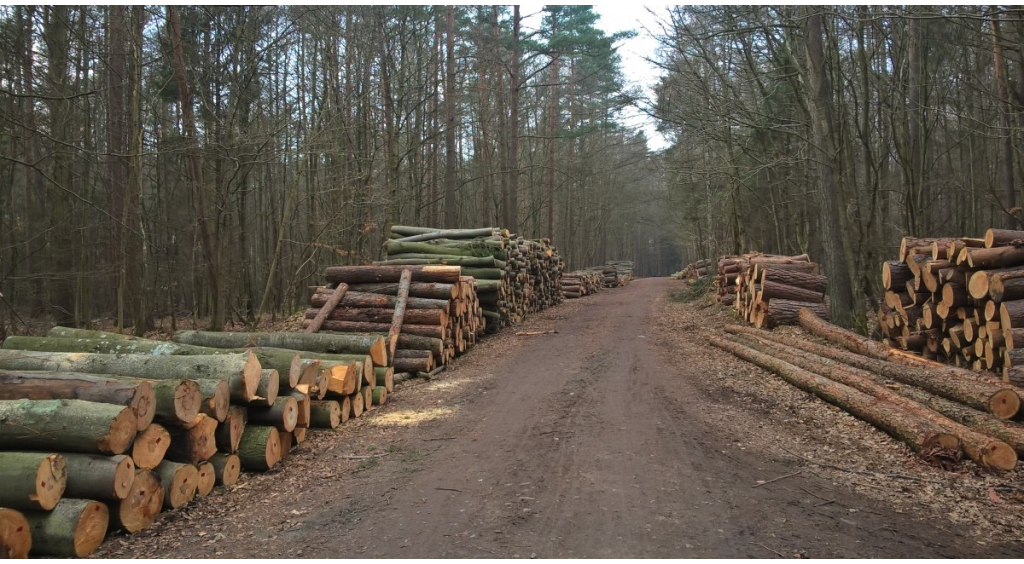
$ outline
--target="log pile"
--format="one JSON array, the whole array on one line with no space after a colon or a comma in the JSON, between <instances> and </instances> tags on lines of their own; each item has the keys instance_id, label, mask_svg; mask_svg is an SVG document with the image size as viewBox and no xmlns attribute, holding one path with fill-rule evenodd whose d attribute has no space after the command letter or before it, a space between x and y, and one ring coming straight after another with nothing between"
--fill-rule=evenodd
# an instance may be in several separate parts
<instances>
[{"instance_id":1,"label":"log pile","mask_svg":"<svg viewBox=\"0 0 1024 564\"><path fill-rule=\"evenodd\" d=\"M564 261L547 239L529 240L501 228L462 229L445 230L427 227L397 226L392 226L386 246L387 259L376 263L380 265L453 265L462 266L462 275L476 278L478 298L487 322L487 332L492 332L514 323L519 323L529 314L561 302L560 280L564 267Z\"/></svg>"},{"instance_id":2,"label":"log pile","mask_svg":"<svg viewBox=\"0 0 1024 564\"><path fill-rule=\"evenodd\" d=\"M633 277L633 261L607 261L602 270L604 278L604 284L606 288L621 287L626 285Z\"/></svg>"},{"instance_id":3,"label":"log pile","mask_svg":"<svg viewBox=\"0 0 1024 564\"><path fill-rule=\"evenodd\" d=\"M719 303L727 303L731 294L733 306L743 319L759 328L796 324L798 311L806 306L822 317L828 318L828 305L826 295L827 280L816 263L811 262L808 255L784 256L754 253L736 257L725 257L719 261Z\"/></svg>"},{"instance_id":4,"label":"log pile","mask_svg":"<svg viewBox=\"0 0 1024 564\"><path fill-rule=\"evenodd\" d=\"M603 286L603 273L590 270L581 270L563 275L561 279L561 292L566 299L573 299L596 293Z\"/></svg>"},{"instance_id":5,"label":"log pile","mask_svg":"<svg viewBox=\"0 0 1024 564\"><path fill-rule=\"evenodd\" d=\"M0 427L0 508L0 532L7 524L27 522L27 536L0 537L0 543L10 555L86 556L98 547L109 529L135 533L152 525L161 510L180 507L220 486L236 483L241 470L264 471L280 463L294 446L304 441L309 428L332 428L385 402L393 382L394 369L374 365L374 359L387 360L382 336L178 332L175 343L58 327L47 337L9 337L0 349L0 419L7 424ZM290 346L300 350L267 347Z\"/></svg>"},{"instance_id":6,"label":"log pile","mask_svg":"<svg viewBox=\"0 0 1024 564\"><path fill-rule=\"evenodd\" d=\"M1005 382L1024 384L1024 353L1019 345L1024 342L1024 231L989 229L983 238L903 238L898 258L885 262L881 268L885 298L877 313L878 326L886 343L929 359L979 371L986 370L999 373Z\"/></svg>"},{"instance_id":7,"label":"log pile","mask_svg":"<svg viewBox=\"0 0 1024 564\"><path fill-rule=\"evenodd\" d=\"M775 373L788 382L837 406L904 442L924 458L969 459L985 469L1003 471L1015 468L1019 454L1024 454L1024 426L1011 420L1020 413L1022 389L960 369L931 366L926 368L889 348L827 323L806 308L798 314L800 324L816 335L832 342L828 347L789 335L783 336L743 326L726 326L731 338L712 338L711 344Z\"/></svg>"},{"instance_id":8,"label":"log pile","mask_svg":"<svg viewBox=\"0 0 1024 564\"><path fill-rule=\"evenodd\" d=\"M681 280L695 280L710 275L712 271L712 261L709 259L702 259L689 264L682 270L673 274L670 278Z\"/></svg>"},{"instance_id":9,"label":"log pile","mask_svg":"<svg viewBox=\"0 0 1024 564\"><path fill-rule=\"evenodd\" d=\"M467 268L456 265L412 265L331 266L324 271L328 286L315 288L305 315L304 327L311 328L317 317L327 311L324 321L314 330L330 332L375 332L388 334L396 351L414 351L397 355L392 351L378 365L392 366L399 372L428 372L436 366L446 365L457 355L465 353L487 329L484 314L478 293L481 281L462 274ZM329 308L331 296L343 286L347 290L334 309ZM403 270L411 273L408 286L404 291L400 280ZM414 353L420 360L414 363L407 359ZM400 320L400 327L392 326Z\"/></svg>"}]
</instances>

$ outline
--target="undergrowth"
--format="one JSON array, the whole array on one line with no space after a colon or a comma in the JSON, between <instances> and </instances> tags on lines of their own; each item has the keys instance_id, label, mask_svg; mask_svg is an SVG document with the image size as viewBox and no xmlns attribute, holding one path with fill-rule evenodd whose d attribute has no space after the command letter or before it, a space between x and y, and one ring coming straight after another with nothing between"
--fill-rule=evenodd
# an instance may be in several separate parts
<instances>
[{"instance_id":1,"label":"undergrowth","mask_svg":"<svg viewBox=\"0 0 1024 564\"><path fill-rule=\"evenodd\" d=\"M697 279L689 285L686 289L671 293L671 300L683 303L690 303L704 296L710 291L713 281L713 277L707 276Z\"/></svg>"}]
</instances>

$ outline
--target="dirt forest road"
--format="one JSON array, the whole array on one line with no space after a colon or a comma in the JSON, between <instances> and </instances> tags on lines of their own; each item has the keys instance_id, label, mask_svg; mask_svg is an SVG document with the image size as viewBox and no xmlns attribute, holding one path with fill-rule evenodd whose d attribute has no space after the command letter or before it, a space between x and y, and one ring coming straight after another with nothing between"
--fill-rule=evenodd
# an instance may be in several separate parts
<instances>
[{"instance_id":1,"label":"dirt forest road","mask_svg":"<svg viewBox=\"0 0 1024 564\"><path fill-rule=\"evenodd\" d=\"M801 449L799 436L789 445L790 430L755 404L742 405L716 385L724 376L712 360L724 354L707 346L672 346L671 332L701 332L701 327L670 327L661 321L674 280L640 279L625 287L574 301L534 317L527 329L557 329L557 334L527 337L508 335L488 340L436 381L402 387L383 410L356 422L363 426L347 438L313 441L306 451L287 460L281 476L258 476L238 491L203 499L148 533L109 540L98 556L244 557L505 558L742 557L1004 557L1022 554L1017 543L981 543L946 520L894 509L819 472L795 456L781 456L751 440L754 435L774 437L786 449ZM794 391L800 402L817 402Z\"/></svg>"}]
</instances>

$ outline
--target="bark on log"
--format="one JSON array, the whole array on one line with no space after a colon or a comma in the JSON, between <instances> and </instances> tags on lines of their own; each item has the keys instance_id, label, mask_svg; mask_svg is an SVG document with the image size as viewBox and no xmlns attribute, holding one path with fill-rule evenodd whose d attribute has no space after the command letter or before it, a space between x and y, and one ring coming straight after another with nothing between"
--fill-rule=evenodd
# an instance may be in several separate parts
<instances>
[{"instance_id":1,"label":"bark on log","mask_svg":"<svg viewBox=\"0 0 1024 564\"><path fill-rule=\"evenodd\" d=\"M227 417L225 421L219 424L215 434L216 443L218 450L228 453L234 453L238 450L241 439L246 428L247 408L240 406L231 406Z\"/></svg>"},{"instance_id":2,"label":"bark on log","mask_svg":"<svg viewBox=\"0 0 1024 564\"><path fill-rule=\"evenodd\" d=\"M175 509L186 504L195 498L198 482L198 472L194 465L186 463L178 463L164 460L154 471L159 478L164 490L164 507L168 509Z\"/></svg>"},{"instance_id":3,"label":"bark on log","mask_svg":"<svg viewBox=\"0 0 1024 564\"><path fill-rule=\"evenodd\" d=\"M417 282L429 282L458 283L462 268L458 266L434 265L410 266L334 266L325 268L325 279L330 283L345 283L350 284L399 282L402 271L407 269L411 271L412 279Z\"/></svg>"},{"instance_id":4,"label":"bark on log","mask_svg":"<svg viewBox=\"0 0 1024 564\"><path fill-rule=\"evenodd\" d=\"M425 358L396 358L393 365L394 369L400 372L428 372L433 368L432 357Z\"/></svg>"},{"instance_id":5,"label":"bark on log","mask_svg":"<svg viewBox=\"0 0 1024 564\"><path fill-rule=\"evenodd\" d=\"M295 398L290 396L279 397L273 406L267 407L250 406L247 410L247 429L252 426L273 426L290 433L295 427L298 421L298 404Z\"/></svg>"},{"instance_id":6,"label":"bark on log","mask_svg":"<svg viewBox=\"0 0 1024 564\"><path fill-rule=\"evenodd\" d=\"M996 276L991 279L989 287L989 294L992 300L999 302L1020 300L1024 300L1024 277L1010 278L1004 278L1000 276Z\"/></svg>"},{"instance_id":7,"label":"bark on log","mask_svg":"<svg viewBox=\"0 0 1024 564\"><path fill-rule=\"evenodd\" d=\"M967 264L971 269L998 268L1002 268L1024 264L1024 248L1020 248L1009 246L998 247L979 249L967 248L962 252L966 254Z\"/></svg>"},{"instance_id":8,"label":"bark on log","mask_svg":"<svg viewBox=\"0 0 1024 564\"><path fill-rule=\"evenodd\" d=\"M331 314L335 309L348 290L348 284L342 283L335 288L327 302L315 315L311 324L304 330L308 333L315 333L319 331L322 324Z\"/></svg>"},{"instance_id":9,"label":"bark on log","mask_svg":"<svg viewBox=\"0 0 1024 564\"><path fill-rule=\"evenodd\" d=\"M37 556L74 557L84 557L93 553L100 545L105 538L109 523L109 511L106 505L92 500L64 499L51 512L35 511L28 511L24 514L30 525L33 542L32 555Z\"/></svg>"},{"instance_id":10,"label":"bark on log","mask_svg":"<svg viewBox=\"0 0 1024 564\"><path fill-rule=\"evenodd\" d=\"M310 411L310 426L314 428L322 428L333 429L338 427L341 423L341 406L338 401L330 400L325 401L317 401L311 402Z\"/></svg>"},{"instance_id":11,"label":"bark on log","mask_svg":"<svg viewBox=\"0 0 1024 564\"><path fill-rule=\"evenodd\" d=\"M372 405L376 406L380 406L385 404L387 400L387 388L383 386L379 386L372 388L371 395Z\"/></svg>"},{"instance_id":12,"label":"bark on log","mask_svg":"<svg viewBox=\"0 0 1024 564\"><path fill-rule=\"evenodd\" d=\"M991 228L986 231L985 240L985 247L989 248L1006 245L1018 241L1024 240L1024 231L1001 229Z\"/></svg>"},{"instance_id":13,"label":"bark on log","mask_svg":"<svg viewBox=\"0 0 1024 564\"><path fill-rule=\"evenodd\" d=\"M155 356L175 356L180 355L203 354L208 352L198 348L160 341L133 338L129 340L118 339L44 337L19 336L10 336L4 343L2 348L6 350L17 350L41 352L73 352L116 355L133 354Z\"/></svg>"},{"instance_id":14,"label":"bark on log","mask_svg":"<svg viewBox=\"0 0 1024 564\"><path fill-rule=\"evenodd\" d=\"M238 454L242 469L256 471L265 471L275 466L282 459L282 452L278 429L272 426L248 425L238 448Z\"/></svg>"},{"instance_id":15,"label":"bark on log","mask_svg":"<svg viewBox=\"0 0 1024 564\"><path fill-rule=\"evenodd\" d=\"M240 461L238 455L218 452L209 461L213 466L215 473L216 485L222 485L227 486L234 485L240 477L241 467Z\"/></svg>"},{"instance_id":16,"label":"bark on log","mask_svg":"<svg viewBox=\"0 0 1024 564\"><path fill-rule=\"evenodd\" d=\"M128 497L135 478L136 466L132 458L126 455L109 456L89 454L65 453L63 456L66 462L67 482L64 494L65 498L120 501Z\"/></svg>"},{"instance_id":17,"label":"bark on log","mask_svg":"<svg viewBox=\"0 0 1024 564\"><path fill-rule=\"evenodd\" d=\"M767 281L761 284L761 294L758 296L760 300L765 301L775 299L782 299L794 301L813 303L821 303L825 300L823 293L769 281Z\"/></svg>"},{"instance_id":18,"label":"bark on log","mask_svg":"<svg viewBox=\"0 0 1024 564\"><path fill-rule=\"evenodd\" d=\"M1024 300L1010 301L999 304L999 320L1002 328L1024 328Z\"/></svg>"},{"instance_id":19,"label":"bark on log","mask_svg":"<svg viewBox=\"0 0 1024 564\"><path fill-rule=\"evenodd\" d=\"M866 371L843 365L819 356L811 355L780 343L745 335L743 341L761 352L843 384L853 387L882 401L888 402L931 422L944 431L957 437L965 454L976 463L987 468L1001 470L1010 470L1016 465L1017 459L1016 453L1010 445L990 438L891 390L879 383L874 375Z\"/></svg>"},{"instance_id":20,"label":"bark on log","mask_svg":"<svg viewBox=\"0 0 1024 564\"><path fill-rule=\"evenodd\" d=\"M843 409L906 443L916 452L921 453L936 447L952 450L959 450L959 440L929 421L888 402L880 402L871 396L848 386L834 382L825 378L728 340L716 337L710 340L711 344L775 373L793 385Z\"/></svg>"},{"instance_id":21,"label":"bark on log","mask_svg":"<svg viewBox=\"0 0 1024 564\"><path fill-rule=\"evenodd\" d=\"M1011 387L967 370L941 365L928 367L900 365L885 360L901 360L903 355L891 353L888 348L876 343L858 347L858 342L863 342L862 338L852 333L827 324L818 319L816 323L801 313L801 324L812 333L842 346L848 350L859 354L850 354L836 349L798 340L787 343L807 351L876 373L901 382L919 387L929 392L983 411L992 413L1001 419L1009 419L1015 416L1021 407L1020 395Z\"/></svg>"},{"instance_id":22,"label":"bark on log","mask_svg":"<svg viewBox=\"0 0 1024 564\"><path fill-rule=\"evenodd\" d=\"M67 481L66 462L64 457L57 453L34 452L0 452L0 488L0 506L21 510L52 510L61 499L65 491Z\"/></svg>"},{"instance_id":23,"label":"bark on log","mask_svg":"<svg viewBox=\"0 0 1024 564\"><path fill-rule=\"evenodd\" d=\"M149 528L155 521L161 510L165 493L159 478L152 470L137 470L134 477L130 491L130 495L118 503L110 504L111 526L119 527L130 533L135 533Z\"/></svg>"},{"instance_id":24,"label":"bark on log","mask_svg":"<svg viewBox=\"0 0 1024 564\"><path fill-rule=\"evenodd\" d=\"M72 399L132 407L136 415L139 432L144 429L153 421L155 413L155 396L151 384L144 380L129 381L92 374L0 370L0 400L29 399L39 400L46 399Z\"/></svg>"},{"instance_id":25,"label":"bark on log","mask_svg":"<svg viewBox=\"0 0 1024 564\"><path fill-rule=\"evenodd\" d=\"M167 429L171 437L171 443L165 458L174 461L195 464L207 460L217 452L216 433L218 426L217 420L204 414L199 414L193 421L180 427L168 427Z\"/></svg>"},{"instance_id":26,"label":"bark on log","mask_svg":"<svg viewBox=\"0 0 1024 564\"><path fill-rule=\"evenodd\" d=\"M765 327L769 328L781 325L796 325L799 321L798 316L800 309L807 308L813 311L819 316L825 319L829 318L829 313L823 303L809 303L780 299L773 299L768 303L765 318Z\"/></svg>"},{"instance_id":27,"label":"bark on log","mask_svg":"<svg viewBox=\"0 0 1024 564\"><path fill-rule=\"evenodd\" d=\"M0 449L46 450L108 454L121 454L125 452L137 433L137 426L134 412L131 408L73 400L0 400Z\"/></svg>"},{"instance_id":28,"label":"bark on log","mask_svg":"<svg viewBox=\"0 0 1024 564\"><path fill-rule=\"evenodd\" d=\"M257 398L252 401L257 405L270 406L275 402L278 396L280 388L280 377L279 372L275 369L264 369L261 373L260 381L256 391Z\"/></svg>"},{"instance_id":29,"label":"bark on log","mask_svg":"<svg viewBox=\"0 0 1024 564\"><path fill-rule=\"evenodd\" d=\"M391 367L377 367L373 369L375 374L375 386L385 386L389 393L393 392L395 368Z\"/></svg>"},{"instance_id":30,"label":"bark on log","mask_svg":"<svg viewBox=\"0 0 1024 564\"><path fill-rule=\"evenodd\" d=\"M35 352L8 350L0 350L0 369L47 371L64 373L69 372L129 376L137 378L160 380L169 379L198 379L203 378L224 379L233 374L243 374L247 382L253 382L252 389L256 387L262 369L259 360L247 352L215 355L162 356Z\"/></svg>"},{"instance_id":31,"label":"bark on log","mask_svg":"<svg viewBox=\"0 0 1024 564\"><path fill-rule=\"evenodd\" d=\"M311 400L308 394L296 390L290 393L291 397L296 400L296 423L292 431L298 428L308 428L310 423Z\"/></svg>"},{"instance_id":32,"label":"bark on log","mask_svg":"<svg viewBox=\"0 0 1024 564\"><path fill-rule=\"evenodd\" d=\"M0 559L27 559L32 546L31 530L27 520L21 512L6 508L0 508Z\"/></svg>"},{"instance_id":33,"label":"bark on log","mask_svg":"<svg viewBox=\"0 0 1024 564\"><path fill-rule=\"evenodd\" d=\"M410 285L409 296L415 298L424 298L442 300L450 300L456 298L456 285L452 284L438 283L415 282ZM398 287L398 283L385 283L381 284L364 284L350 285L350 290L356 292L381 294L393 296L397 296Z\"/></svg>"},{"instance_id":34,"label":"bark on log","mask_svg":"<svg viewBox=\"0 0 1024 564\"><path fill-rule=\"evenodd\" d=\"M377 323L327 320L323 324L322 331L330 331L340 333L388 333L391 328L391 323ZM404 327L405 334L443 339L448 337L445 326L417 325L409 324ZM303 324L305 326L307 322L305 320ZM387 364L386 361L380 364Z\"/></svg>"},{"instance_id":35,"label":"bark on log","mask_svg":"<svg viewBox=\"0 0 1024 564\"><path fill-rule=\"evenodd\" d=\"M372 308L393 309L397 301L396 295L389 295L349 291L343 299L340 306L347 309L362 308ZM448 310L451 299L439 299L414 297L407 300L407 309L435 309ZM313 295L310 301L310 306L314 308L322 307L330 294L319 292Z\"/></svg>"},{"instance_id":36,"label":"bark on log","mask_svg":"<svg viewBox=\"0 0 1024 564\"><path fill-rule=\"evenodd\" d=\"M386 363L385 345L383 339L376 335L353 335L289 333L285 332L273 333L244 333L180 331L174 335L176 341L188 343L204 343L208 346L227 348L243 347L249 345L262 346L323 353L368 354L374 358L374 362ZM255 374L258 381L259 372Z\"/></svg>"},{"instance_id":37,"label":"bark on log","mask_svg":"<svg viewBox=\"0 0 1024 564\"><path fill-rule=\"evenodd\" d=\"M811 274L768 267L760 271L760 281L762 284L766 281L797 287L814 292L824 294L827 288L827 277L823 275Z\"/></svg>"},{"instance_id":38,"label":"bark on log","mask_svg":"<svg viewBox=\"0 0 1024 564\"><path fill-rule=\"evenodd\" d=\"M325 321L342 321L380 323L390 323L396 310L392 308L341 308L334 311ZM411 324L432 325L446 325L449 321L449 315L442 309L405 309L403 321ZM318 310L311 308L304 313L305 319L310 319Z\"/></svg>"},{"instance_id":39,"label":"bark on log","mask_svg":"<svg viewBox=\"0 0 1024 564\"><path fill-rule=\"evenodd\" d=\"M131 456L137 468L144 470L151 470L162 462L170 445L171 438L169 432L161 425L153 423L137 435L133 443Z\"/></svg>"}]
</instances>

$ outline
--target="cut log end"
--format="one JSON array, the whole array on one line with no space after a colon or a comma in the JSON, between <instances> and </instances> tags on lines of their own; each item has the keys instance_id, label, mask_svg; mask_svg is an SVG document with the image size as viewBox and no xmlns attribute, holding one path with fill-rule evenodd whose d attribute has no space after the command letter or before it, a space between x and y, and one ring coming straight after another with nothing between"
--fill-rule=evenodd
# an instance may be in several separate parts
<instances>
[{"instance_id":1,"label":"cut log end","mask_svg":"<svg viewBox=\"0 0 1024 564\"><path fill-rule=\"evenodd\" d=\"M115 416L109 428L109 433L105 436L100 438L98 442L100 451L111 454L122 454L129 448L138 432L138 427L137 418L135 412L132 408L126 407Z\"/></svg>"},{"instance_id":2,"label":"cut log end","mask_svg":"<svg viewBox=\"0 0 1024 564\"><path fill-rule=\"evenodd\" d=\"M993 394L989 401L989 408L992 413L1001 419L1009 419L1015 416L1019 411L1021 407L1021 398L1015 391L1008 389L1002 389Z\"/></svg>"},{"instance_id":3,"label":"cut log end","mask_svg":"<svg viewBox=\"0 0 1024 564\"><path fill-rule=\"evenodd\" d=\"M115 520L127 533L135 533L146 529L154 523L162 508L165 493L158 477L154 472L147 470L141 470L136 472L132 482L129 495L118 504L114 516Z\"/></svg>"},{"instance_id":4,"label":"cut log end","mask_svg":"<svg viewBox=\"0 0 1024 564\"><path fill-rule=\"evenodd\" d=\"M241 469L241 464L238 456L233 454L219 453L209 460L213 466L215 471L216 485L234 485L239 480Z\"/></svg>"},{"instance_id":5,"label":"cut log end","mask_svg":"<svg viewBox=\"0 0 1024 564\"><path fill-rule=\"evenodd\" d=\"M125 499L130 495L132 486L135 480L136 470L136 465L131 457L123 455L118 462L115 472L114 481L114 496L121 500Z\"/></svg>"},{"instance_id":6,"label":"cut log end","mask_svg":"<svg viewBox=\"0 0 1024 564\"><path fill-rule=\"evenodd\" d=\"M249 398L252 399L256 397L257 389L259 385L262 372L262 367L257 357L253 351L249 351L243 371L243 376L245 384L245 388Z\"/></svg>"},{"instance_id":7,"label":"cut log end","mask_svg":"<svg viewBox=\"0 0 1024 564\"><path fill-rule=\"evenodd\" d=\"M165 428L157 424L150 424L143 432L139 433L133 444L132 451L132 458L139 469L149 470L155 468L163 459L170 445L170 434Z\"/></svg>"},{"instance_id":8,"label":"cut log end","mask_svg":"<svg viewBox=\"0 0 1024 564\"><path fill-rule=\"evenodd\" d=\"M42 510L52 510L60 500L65 490L67 477L65 458L57 454L52 454L44 457L40 462L37 469L35 483L36 487L35 500Z\"/></svg>"},{"instance_id":9,"label":"cut log end","mask_svg":"<svg viewBox=\"0 0 1024 564\"><path fill-rule=\"evenodd\" d=\"M216 484L216 472L212 464L208 462L202 462L197 465L197 490L196 492L198 496L206 496L212 492Z\"/></svg>"},{"instance_id":10,"label":"cut log end","mask_svg":"<svg viewBox=\"0 0 1024 564\"><path fill-rule=\"evenodd\" d=\"M82 509L74 533L74 551L76 557L84 557L93 553L100 545L104 539L109 525L109 511L106 505L93 501L88 501Z\"/></svg>"},{"instance_id":11,"label":"cut log end","mask_svg":"<svg viewBox=\"0 0 1024 564\"><path fill-rule=\"evenodd\" d=\"M137 419L137 430L141 432L152 423L156 413L155 393L151 384L146 381L140 381L136 388L136 391L131 400L130 407L135 411Z\"/></svg>"},{"instance_id":12,"label":"cut log end","mask_svg":"<svg viewBox=\"0 0 1024 564\"><path fill-rule=\"evenodd\" d=\"M179 421L186 422L192 421L200 413L202 406L202 395L200 392L198 383L193 380L182 380L174 390L174 408L175 414Z\"/></svg>"},{"instance_id":13,"label":"cut log end","mask_svg":"<svg viewBox=\"0 0 1024 564\"><path fill-rule=\"evenodd\" d=\"M984 448L982 454L982 460L985 465L991 468L1003 471L1007 471L1011 470L1016 466L1018 458L1015 450L1007 444L1001 441L993 441Z\"/></svg>"},{"instance_id":14,"label":"cut log end","mask_svg":"<svg viewBox=\"0 0 1024 564\"><path fill-rule=\"evenodd\" d=\"M9 559L23 559L27 558L32 546L32 538L29 523L21 512L6 508L0 508L0 558Z\"/></svg>"},{"instance_id":15,"label":"cut log end","mask_svg":"<svg viewBox=\"0 0 1024 564\"><path fill-rule=\"evenodd\" d=\"M164 506L170 509L175 509L186 504L194 499L198 484L198 472L195 466L191 464L178 464L164 461L156 470L161 479L165 491Z\"/></svg>"}]
</instances>

